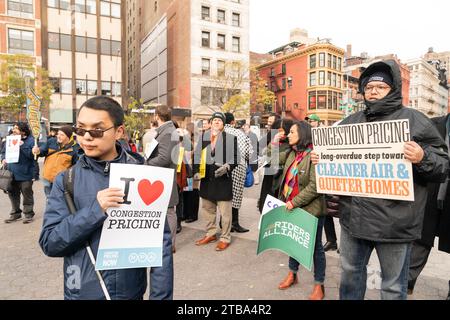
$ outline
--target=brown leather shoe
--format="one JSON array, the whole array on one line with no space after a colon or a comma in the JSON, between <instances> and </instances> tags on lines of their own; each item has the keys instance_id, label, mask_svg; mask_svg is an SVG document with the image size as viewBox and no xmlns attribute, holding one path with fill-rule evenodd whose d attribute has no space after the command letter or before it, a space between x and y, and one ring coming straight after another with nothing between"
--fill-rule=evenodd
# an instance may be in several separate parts
<instances>
[{"instance_id":1,"label":"brown leather shoe","mask_svg":"<svg viewBox=\"0 0 450 320\"><path fill-rule=\"evenodd\" d=\"M209 243L217 241L217 237L215 236L210 236L212 237L205 236L205 237L195 242L197 243L194 243L198 246L209 244Z\"/></svg>"},{"instance_id":2,"label":"brown leather shoe","mask_svg":"<svg viewBox=\"0 0 450 320\"><path fill-rule=\"evenodd\" d=\"M217 244L216 249L216 251L223 251L227 249L230 245L230 243L226 243L221 241Z\"/></svg>"},{"instance_id":3,"label":"brown leather shoe","mask_svg":"<svg viewBox=\"0 0 450 320\"><path fill-rule=\"evenodd\" d=\"M312 293L309 297L309 300L323 300L325 296L325 290L323 285L315 285Z\"/></svg>"},{"instance_id":4,"label":"brown leather shoe","mask_svg":"<svg viewBox=\"0 0 450 320\"><path fill-rule=\"evenodd\" d=\"M281 290L283 290L287 289L293 285L298 283L298 279L297 275L290 271L288 274L288 276L280 283L278 288Z\"/></svg>"}]
</instances>

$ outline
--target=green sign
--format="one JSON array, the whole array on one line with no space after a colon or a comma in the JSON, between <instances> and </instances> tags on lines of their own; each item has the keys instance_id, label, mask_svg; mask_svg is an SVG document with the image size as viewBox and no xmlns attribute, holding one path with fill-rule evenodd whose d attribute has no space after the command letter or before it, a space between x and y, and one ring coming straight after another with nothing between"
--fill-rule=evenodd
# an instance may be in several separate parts
<instances>
[{"instance_id":1,"label":"green sign","mask_svg":"<svg viewBox=\"0 0 450 320\"><path fill-rule=\"evenodd\" d=\"M313 264L313 257L318 223L318 219L302 209L296 209L288 212L284 206L274 209L262 217L259 237L257 254L273 249L281 251L285 253L296 260L307 269L311 272Z\"/></svg>"}]
</instances>

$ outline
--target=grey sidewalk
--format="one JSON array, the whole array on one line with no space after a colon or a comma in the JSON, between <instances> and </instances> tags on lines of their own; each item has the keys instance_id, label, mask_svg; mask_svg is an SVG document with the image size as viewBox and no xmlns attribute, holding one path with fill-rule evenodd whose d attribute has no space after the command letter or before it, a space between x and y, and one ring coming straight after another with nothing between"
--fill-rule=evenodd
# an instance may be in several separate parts
<instances>
[{"instance_id":1,"label":"grey sidewalk","mask_svg":"<svg viewBox=\"0 0 450 320\"><path fill-rule=\"evenodd\" d=\"M257 237L257 229L259 214L256 208L256 201L259 194L259 186L246 190L246 196L241 212L241 224L251 229L249 233L239 235L233 234L232 244L227 251L219 253L214 250L214 245L196 247L193 242L203 236L204 223L201 218L198 222L188 225L183 223L183 230L177 237L177 252L174 257L175 265L175 299L193 300L197 299L290 300L306 300L313 286L313 274L302 268L299 274L299 284L285 291L277 290L278 283L287 275L287 256L277 251L266 252L259 256L256 255ZM38 182L34 186L37 218L35 222L29 225L24 225L20 221L10 225L3 223L11 208L6 194L0 193L0 203L2 210L0 214L0 299L63 299L62 259L45 258L38 245L38 239L41 226L45 200L42 184ZM428 263L417 283L415 294L411 299L431 299L444 300L447 294L450 275L450 255L433 250ZM334 300L338 298L339 272L339 255L335 252L327 254L326 299ZM368 280L370 287L376 287L378 277L376 273L378 265L374 254L368 270L372 271ZM366 299L379 300L379 290L367 290ZM336 221L337 232L339 233L338 221Z\"/></svg>"}]
</instances>

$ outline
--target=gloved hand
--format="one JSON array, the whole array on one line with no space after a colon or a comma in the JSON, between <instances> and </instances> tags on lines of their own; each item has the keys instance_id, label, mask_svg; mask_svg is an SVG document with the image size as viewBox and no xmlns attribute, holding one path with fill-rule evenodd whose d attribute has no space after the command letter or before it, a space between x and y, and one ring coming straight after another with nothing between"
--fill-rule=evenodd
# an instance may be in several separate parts
<instances>
[{"instance_id":1,"label":"gloved hand","mask_svg":"<svg viewBox=\"0 0 450 320\"><path fill-rule=\"evenodd\" d=\"M227 163L223 165L217 163L215 164L218 168L219 167L215 172L215 178L217 178L221 177L226 174L230 169L230 165Z\"/></svg>"}]
</instances>

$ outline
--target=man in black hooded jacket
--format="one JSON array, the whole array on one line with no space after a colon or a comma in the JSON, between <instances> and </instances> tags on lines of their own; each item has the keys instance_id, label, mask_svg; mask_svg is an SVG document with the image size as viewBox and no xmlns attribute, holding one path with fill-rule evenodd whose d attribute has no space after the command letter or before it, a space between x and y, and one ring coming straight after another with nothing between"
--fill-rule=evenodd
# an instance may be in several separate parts
<instances>
[{"instance_id":1,"label":"man in black hooded jacket","mask_svg":"<svg viewBox=\"0 0 450 320\"><path fill-rule=\"evenodd\" d=\"M449 163L446 145L430 120L420 112L402 105L402 82L399 67L394 60L377 62L368 67L360 77L359 90L364 94L366 109L350 116L342 121L341 125L370 122L389 121L409 118L411 141L405 144L404 154L406 159L413 163L415 202L357 197L340 197L341 245L341 263L342 269L340 289L340 300L364 300L367 278L367 264L374 248L377 253L381 268L381 298L388 300L400 299L405 301L407 294L408 272L412 242L421 237L422 225L427 195L427 182L441 182L447 176Z\"/></svg>"}]
</instances>

